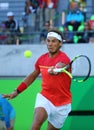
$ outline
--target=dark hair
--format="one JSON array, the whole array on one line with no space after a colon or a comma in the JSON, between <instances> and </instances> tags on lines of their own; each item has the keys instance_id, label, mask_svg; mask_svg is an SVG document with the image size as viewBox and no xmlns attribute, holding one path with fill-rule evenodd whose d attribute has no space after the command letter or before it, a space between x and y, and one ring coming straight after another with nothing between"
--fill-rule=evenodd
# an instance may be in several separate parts
<instances>
[{"instance_id":1,"label":"dark hair","mask_svg":"<svg viewBox=\"0 0 94 130\"><path fill-rule=\"evenodd\" d=\"M61 36L63 42L64 38L63 33L57 28L51 28L48 30L48 34L50 32L55 32Z\"/></svg>"},{"instance_id":2,"label":"dark hair","mask_svg":"<svg viewBox=\"0 0 94 130\"><path fill-rule=\"evenodd\" d=\"M50 26L50 21L46 21L45 24L49 24Z\"/></svg>"}]
</instances>

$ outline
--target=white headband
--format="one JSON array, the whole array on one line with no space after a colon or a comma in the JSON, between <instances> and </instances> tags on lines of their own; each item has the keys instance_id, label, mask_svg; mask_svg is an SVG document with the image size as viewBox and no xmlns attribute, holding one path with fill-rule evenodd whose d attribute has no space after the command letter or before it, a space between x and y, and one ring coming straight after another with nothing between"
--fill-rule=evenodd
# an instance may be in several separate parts
<instances>
[{"instance_id":1,"label":"white headband","mask_svg":"<svg viewBox=\"0 0 94 130\"><path fill-rule=\"evenodd\" d=\"M47 34L47 38L50 37L54 37L59 40L62 41L62 39L61 35L57 34L59 33L54 32L50 32Z\"/></svg>"}]
</instances>

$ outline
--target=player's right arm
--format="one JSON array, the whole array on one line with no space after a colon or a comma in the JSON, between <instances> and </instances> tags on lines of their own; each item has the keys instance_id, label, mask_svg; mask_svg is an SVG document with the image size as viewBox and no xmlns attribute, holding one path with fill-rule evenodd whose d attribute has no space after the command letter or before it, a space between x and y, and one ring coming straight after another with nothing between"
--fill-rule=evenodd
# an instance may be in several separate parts
<instances>
[{"instance_id":1,"label":"player's right arm","mask_svg":"<svg viewBox=\"0 0 94 130\"><path fill-rule=\"evenodd\" d=\"M21 83L12 93L8 94L3 94L3 97L6 98L10 99L15 98L18 94L22 92L26 89L27 89L29 85L33 83L33 82L38 76L40 72L37 70L35 70L27 76L23 81L22 83L21 81Z\"/></svg>"}]
</instances>

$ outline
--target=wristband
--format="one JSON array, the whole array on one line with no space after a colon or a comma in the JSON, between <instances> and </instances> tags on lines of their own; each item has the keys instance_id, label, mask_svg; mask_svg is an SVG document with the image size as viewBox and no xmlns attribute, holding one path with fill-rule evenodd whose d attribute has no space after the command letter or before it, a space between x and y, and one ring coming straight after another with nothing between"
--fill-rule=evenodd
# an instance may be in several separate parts
<instances>
[{"instance_id":1,"label":"wristband","mask_svg":"<svg viewBox=\"0 0 94 130\"><path fill-rule=\"evenodd\" d=\"M24 91L27 87L27 86L23 81L17 88L17 92L18 94Z\"/></svg>"}]
</instances>

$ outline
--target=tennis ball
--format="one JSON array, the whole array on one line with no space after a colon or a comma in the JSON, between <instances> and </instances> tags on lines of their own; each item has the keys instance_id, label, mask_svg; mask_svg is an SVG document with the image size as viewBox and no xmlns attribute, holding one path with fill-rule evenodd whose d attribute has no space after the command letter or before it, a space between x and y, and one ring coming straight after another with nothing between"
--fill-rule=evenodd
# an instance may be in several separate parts
<instances>
[{"instance_id":1,"label":"tennis ball","mask_svg":"<svg viewBox=\"0 0 94 130\"><path fill-rule=\"evenodd\" d=\"M30 50L26 50L24 53L24 57L29 58L32 56L32 52Z\"/></svg>"}]
</instances>

